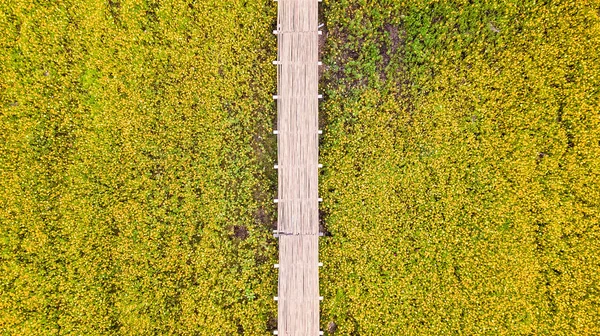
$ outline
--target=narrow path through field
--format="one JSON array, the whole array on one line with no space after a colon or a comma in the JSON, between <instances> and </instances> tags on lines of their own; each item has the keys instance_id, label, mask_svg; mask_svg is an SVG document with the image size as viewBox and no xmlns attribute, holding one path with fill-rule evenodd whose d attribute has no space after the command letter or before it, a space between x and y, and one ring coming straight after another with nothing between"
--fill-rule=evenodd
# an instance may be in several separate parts
<instances>
[{"instance_id":1,"label":"narrow path through field","mask_svg":"<svg viewBox=\"0 0 600 336\"><path fill-rule=\"evenodd\" d=\"M319 334L319 309L318 240L319 236L318 209L318 144L319 140L318 117L318 0L279 0L277 29L278 45L278 92L276 96L278 115L277 129L278 143L278 229L276 234L279 238L279 257L278 304L278 335L306 336Z\"/></svg>"}]
</instances>

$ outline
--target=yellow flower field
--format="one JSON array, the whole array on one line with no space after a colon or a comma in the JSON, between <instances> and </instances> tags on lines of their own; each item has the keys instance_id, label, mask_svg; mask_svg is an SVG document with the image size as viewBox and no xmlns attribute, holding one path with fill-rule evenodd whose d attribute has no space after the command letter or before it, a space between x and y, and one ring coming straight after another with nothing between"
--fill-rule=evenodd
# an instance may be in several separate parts
<instances>
[{"instance_id":1,"label":"yellow flower field","mask_svg":"<svg viewBox=\"0 0 600 336\"><path fill-rule=\"evenodd\" d=\"M323 322L338 335L594 335L600 333L599 287L600 279L600 182L600 3L596 1L468 1L446 2L328 1L324 12L328 29L324 60L328 67L323 79L327 99L324 108L325 136L321 158L327 168L320 184L324 200L324 223L330 234L324 241L321 254L325 267L322 272Z\"/></svg>"},{"instance_id":2,"label":"yellow flower field","mask_svg":"<svg viewBox=\"0 0 600 336\"><path fill-rule=\"evenodd\" d=\"M321 326L327 335L600 335L600 1L524 1L322 0L321 102L321 220L325 235L321 240ZM271 234L275 220L276 175L275 108L276 73L275 2L244 0L169 0L49 1L7 0L0 7L0 335L270 335L276 327L277 243Z\"/></svg>"}]
</instances>

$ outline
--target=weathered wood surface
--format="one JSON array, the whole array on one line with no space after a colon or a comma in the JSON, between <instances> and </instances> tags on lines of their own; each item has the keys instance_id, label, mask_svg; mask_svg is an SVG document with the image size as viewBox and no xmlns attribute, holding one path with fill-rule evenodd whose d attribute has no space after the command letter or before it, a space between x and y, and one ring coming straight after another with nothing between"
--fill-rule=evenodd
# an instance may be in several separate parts
<instances>
[{"instance_id":1,"label":"weathered wood surface","mask_svg":"<svg viewBox=\"0 0 600 336\"><path fill-rule=\"evenodd\" d=\"M278 0L278 20L277 27L278 49L278 86L277 99L278 121L278 215L279 249L278 311L278 335L308 336L319 335L319 297L318 252L319 227L318 212L318 0Z\"/></svg>"}]
</instances>

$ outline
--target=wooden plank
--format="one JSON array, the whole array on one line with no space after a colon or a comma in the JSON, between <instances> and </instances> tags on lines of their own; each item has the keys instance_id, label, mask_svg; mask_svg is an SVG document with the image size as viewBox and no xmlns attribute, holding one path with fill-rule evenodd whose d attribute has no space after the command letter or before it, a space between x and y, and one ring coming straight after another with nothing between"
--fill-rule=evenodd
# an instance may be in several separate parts
<instances>
[{"instance_id":1,"label":"wooden plank","mask_svg":"<svg viewBox=\"0 0 600 336\"><path fill-rule=\"evenodd\" d=\"M318 0L279 0L277 29L278 49L277 69L278 75L277 107L278 113L277 129L278 147L278 195L277 199L278 215L279 260L278 269L279 273L277 298L278 308L278 335L319 335L319 307L318 246L319 232L318 209L318 143L319 139L318 118Z\"/></svg>"}]
</instances>

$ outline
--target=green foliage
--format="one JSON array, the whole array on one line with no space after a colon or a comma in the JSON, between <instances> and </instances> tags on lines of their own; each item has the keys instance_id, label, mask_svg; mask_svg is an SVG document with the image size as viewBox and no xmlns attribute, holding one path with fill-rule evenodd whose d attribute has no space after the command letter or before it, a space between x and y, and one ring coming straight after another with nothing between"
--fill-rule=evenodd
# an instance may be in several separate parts
<instances>
[{"instance_id":1,"label":"green foliage","mask_svg":"<svg viewBox=\"0 0 600 336\"><path fill-rule=\"evenodd\" d=\"M333 320L338 335L509 334L593 335L600 333L599 281L600 155L599 89L600 5L597 1L465 1L325 0L326 42L323 57L324 122L322 195L325 225L331 234L322 241L323 330ZM101 334L261 335L274 330L276 274L271 267L276 258L275 245L269 234L273 219L274 141L269 135L275 110L270 95L275 91L275 40L271 34L276 8L270 1L85 1L4 1L0 6L0 209L0 333L14 335Z\"/></svg>"},{"instance_id":2,"label":"green foliage","mask_svg":"<svg viewBox=\"0 0 600 336\"><path fill-rule=\"evenodd\" d=\"M275 57L275 40L269 33L276 9L270 2L214 1L90 1L4 1L0 8L0 169L0 333L9 335L106 334L141 335L173 334L198 335L268 334L273 326L276 273L272 271L276 248L270 233L273 217L271 200L276 181L266 173L274 159L273 144L268 135L272 125L275 70L269 62Z\"/></svg>"},{"instance_id":3,"label":"green foliage","mask_svg":"<svg viewBox=\"0 0 600 336\"><path fill-rule=\"evenodd\" d=\"M542 334L561 335L592 335L600 333L599 283L600 245L600 202L600 96L600 15L598 2L482 1L432 2L361 1L325 1L326 37L324 87L328 98L321 110L326 123L321 160L326 166L320 185L324 200L325 224L332 236L322 239L321 289L323 296L323 329L332 321L337 324L336 335Z\"/></svg>"}]
</instances>

